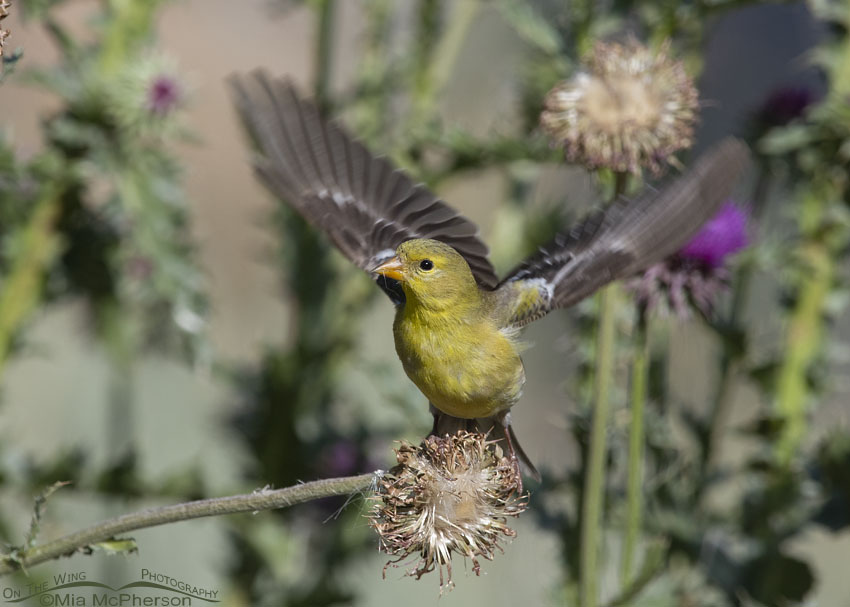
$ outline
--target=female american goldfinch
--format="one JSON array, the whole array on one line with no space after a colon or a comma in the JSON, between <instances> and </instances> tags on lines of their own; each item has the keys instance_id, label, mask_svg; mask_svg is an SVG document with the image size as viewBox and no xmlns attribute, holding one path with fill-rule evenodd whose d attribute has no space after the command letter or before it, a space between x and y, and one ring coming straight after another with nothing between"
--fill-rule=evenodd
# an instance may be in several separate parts
<instances>
[{"instance_id":1,"label":"female american goldfinch","mask_svg":"<svg viewBox=\"0 0 850 607\"><path fill-rule=\"evenodd\" d=\"M525 378L517 337L521 327L554 309L573 305L611 281L631 276L678 250L718 208L729 195L749 158L743 143L727 138L697 161L694 167L659 190L650 189L634 200L623 199L588 216L577 225L558 233L553 240L499 281L487 257L488 249L477 236L477 227L385 159L374 156L339 125L322 119L315 105L301 97L290 82L257 72L234 80L238 110L260 149L254 168L265 185L319 229L357 266L375 275L377 283L397 305L393 331L396 350L407 375L430 401L435 418L434 433L495 428L515 463L519 457L533 476L540 477L512 434L509 413L520 397Z\"/></svg>"}]
</instances>

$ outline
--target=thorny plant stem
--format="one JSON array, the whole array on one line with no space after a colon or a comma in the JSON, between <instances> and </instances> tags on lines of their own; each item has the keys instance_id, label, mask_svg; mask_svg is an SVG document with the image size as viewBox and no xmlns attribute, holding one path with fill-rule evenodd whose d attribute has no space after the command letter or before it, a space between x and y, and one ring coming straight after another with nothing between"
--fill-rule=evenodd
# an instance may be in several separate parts
<instances>
[{"instance_id":1,"label":"thorny plant stem","mask_svg":"<svg viewBox=\"0 0 850 607\"><path fill-rule=\"evenodd\" d=\"M325 497L351 494L366 490L374 483L380 472L355 476L321 480L300 484L283 489L262 491L248 494L208 499L148 509L124 515L98 523L90 527L49 542L0 556L0 576L64 556L69 556L77 551L111 539L117 535L144 528L148 528L185 520L221 515L277 509Z\"/></svg>"},{"instance_id":2,"label":"thorny plant stem","mask_svg":"<svg viewBox=\"0 0 850 607\"><path fill-rule=\"evenodd\" d=\"M780 463L788 466L805 434L809 392L807 385L809 368L819 352L823 334L823 310L830 291L834 270L834 261L826 247L814 242L806 244L801 252L810 266L811 273L805 280L801 289L800 298L791 316L786 337L785 356L781 367L777 391L777 411L784 421L781 437L777 444L776 452Z\"/></svg>"},{"instance_id":3,"label":"thorny plant stem","mask_svg":"<svg viewBox=\"0 0 850 607\"><path fill-rule=\"evenodd\" d=\"M813 396L810 386L810 373L822 349L827 318L826 308L837 270L836 263L839 253L847 247L847 236L833 226L828 210L837 207L846 195L846 187L839 184L828 174L815 176L803 195L798 206L798 222L804 237L797 250L799 273L795 302L789 317L785 338L784 356L779 371L776 388L776 412L782 420L780 435L777 441L775 454L781 464L789 466L806 433L808 409Z\"/></svg>"},{"instance_id":4,"label":"thorny plant stem","mask_svg":"<svg viewBox=\"0 0 850 607\"><path fill-rule=\"evenodd\" d=\"M581 522L580 575L580 607L595 607L598 599L598 557L601 520L604 507L605 469L607 446L607 429L609 414L609 393L613 380L615 329L618 289L617 285L611 285L600 293L600 304L594 384L594 402L588 460L586 466ZM615 173L614 201L626 190L628 173Z\"/></svg>"},{"instance_id":5,"label":"thorny plant stem","mask_svg":"<svg viewBox=\"0 0 850 607\"><path fill-rule=\"evenodd\" d=\"M571 5L571 11L573 14L572 33L575 39L575 47L579 56L583 56L590 51L593 39L591 30L594 19L595 0L581 0Z\"/></svg>"},{"instance_id":6,"label":"thorny plant stem","mask_svg":"<svg viewBox=\"0 0 850 607\"><path fill-rule=\"evenodd\" d=\"M648 330L646 308L641 308L638 312L635 332L631 384L631 407L627 480L626 526L622 562L622 583L625 588L632 582L634 571L634 557L642 523L642 495L644 440L644 412L647 393L648 358Z\"/></svg>"},{"instance_id":7,"label":"thorny plant stem","mask_svg":"<svg viewBox=\"0 0 850 607\"><path fill-rule=\"evenodd\" d=\"M776 443L775 453L780 464L788 466L794 457L805 434L809 403L812 397L809 386L809 372L821 350L825 326L825 309L835 273L835 253L846 245L845 241L834 242L823 228L825 209L840 197L831 185L813 186L805 194L800 204L801 222L805 237L797 250L801 268L797 297L788 322L785 339L784 356L779 370L776 389L776 412L782 420L781 433Z\"/></svg>"},{"instance_id":8,"label":"thorny plant stem","mask_svg":"<svg viewBox=\"0 0 850 607\"><path fill-rule=\"evenodd\" d=\"M7 278L0 286L0 376L10 352L13 340L18 330L39 303L45 273L60 249L59 237L54 230L61 209L60 200L61 188L57 186L50 186L35 206L30 217L28 225L23 230L18 253L12 261L12 266Z\"/></svg>"},{"instance_id":9,"label":"thorny plant stem","mask_svg":"<svg viewBox=\"0 0 850 607\"><path fill-rule=\"evenodd\" d=\"M137 0L107 0L105 4L109 14L108 22L109 26L104 33L99 57L101 70L104 75L113 75L119 72L125 64L127 57L140 47L147 39L152 30L155 14L162 0L141 1Z\"/></svg>"}]
</instances>

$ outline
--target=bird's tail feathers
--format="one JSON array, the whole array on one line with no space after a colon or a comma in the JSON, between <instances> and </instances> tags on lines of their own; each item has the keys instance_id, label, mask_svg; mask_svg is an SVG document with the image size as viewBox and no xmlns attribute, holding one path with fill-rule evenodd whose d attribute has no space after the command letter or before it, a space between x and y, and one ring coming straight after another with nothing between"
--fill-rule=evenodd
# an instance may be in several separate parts
<instances>
[{"instance_id":1,"label":"bird's tail feathers","mask_svg":"<svg viewBox=\"0 0 850 607\"><path fill-rule=\"evenodd\" d=\"M499 445L506 454L510 453L512 449L520 463L525 474L538 482L542 480L539 472L523 449L517 438L510 421L509 416L502 414L485 418L465 419L452 416L441 412L430 404L430 409L434 417L434 425L430 434L438 436L453 435L460 431L476 432L489 434L491 439L498 441Z\"/></svg>"}]
</instances>

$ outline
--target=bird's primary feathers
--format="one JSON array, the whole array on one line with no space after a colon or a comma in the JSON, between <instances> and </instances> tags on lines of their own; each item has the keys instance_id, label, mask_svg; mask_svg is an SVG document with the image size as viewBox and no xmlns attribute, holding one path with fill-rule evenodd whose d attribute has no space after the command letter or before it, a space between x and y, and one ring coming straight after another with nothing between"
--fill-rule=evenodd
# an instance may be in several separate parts
<instances>
[{"instance_id":1,"label":"bird's primary feathers","mask_svg":"<svg viewBox=\"0 0 850 607\"><path fill-rule=\"evenodd\" d=\"M487 257L488 249L478 238L476 226L382 158L375 157L338 125L323 119L314 104L300 97L289 81L257 72L234 80L237 106L261 153L254 164L259 177L274 194L286 200L313 225L327 233L334 244L360 268L377 273L376 280L398 306L394 327L395 346L407 374L440 412L434 427L440 431L462 427L466 420L495 417L503 423L509 444L512 437L506 413L519 397L525 377L515 337L519 328L554 309L573 305L606 284L634 274L678 250L718 208L729 195L749 158L745 144L728 138L701 157L691 169L659 190L648 190L635 200L622 199L562 232L499 282Z\"/></svg>"}]
</instances>

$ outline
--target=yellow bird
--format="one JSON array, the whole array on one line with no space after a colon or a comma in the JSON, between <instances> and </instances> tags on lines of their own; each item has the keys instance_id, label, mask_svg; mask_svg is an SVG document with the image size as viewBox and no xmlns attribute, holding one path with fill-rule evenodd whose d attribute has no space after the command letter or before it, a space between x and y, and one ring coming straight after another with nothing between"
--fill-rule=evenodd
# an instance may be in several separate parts
<instances>
[{"instance_id":1,"label":"yellow bird","mask_svg":"<svg viewBox=\"0 0 850 607\"><path fill-rule=\"evenodd\" d=\"M734 139L724 140L696 162L694 167L659 190L649 189L634 200L622 199L556 235L555 239L499 281L488 259L486 246L477 238L477 227L383 158L375 157L336 123L325 121L313 103L299 96L291 82L258 72L234 80L237 106L261 153L255 162L256 172L267 187L319 229L357 266L375 274L378 284L397 306L393 330L396 350L406 373L430 402L435 420L433 433L442 434L460 429L497 429L517 467L518 457L536 479L540 477L514 437L508 412L520 399L525 377L517 336L521 327L554 309L573 305L611 281L630 276L678 250L718 208L729 195L748 160L747 146Z\"/></svg>"}]
</instances>

